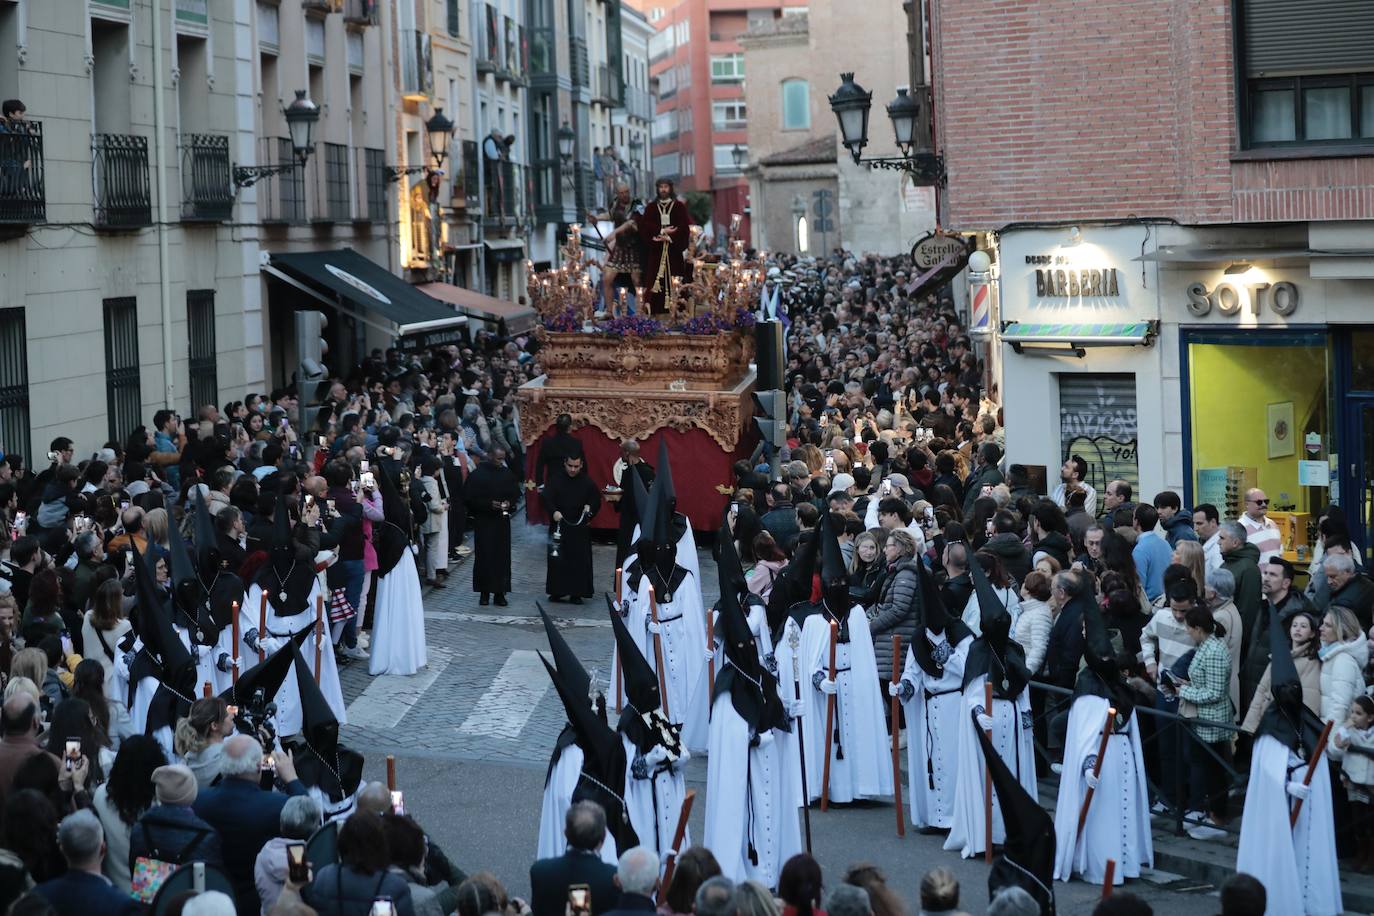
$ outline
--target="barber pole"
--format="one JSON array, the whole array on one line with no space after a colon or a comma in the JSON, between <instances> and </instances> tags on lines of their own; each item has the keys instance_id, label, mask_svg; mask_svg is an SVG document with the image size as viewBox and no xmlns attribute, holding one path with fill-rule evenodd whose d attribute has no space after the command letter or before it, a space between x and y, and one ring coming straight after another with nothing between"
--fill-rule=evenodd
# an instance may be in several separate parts
<instances>
[{"instance_id":1,"label":"barber pole","mask_svg":"<svg viewBox=\"0 0 1374 916\"><path fill-rule=\"evenodd\" d=\"M974 335L991 336L993 328L993 305L995 298L995 286L989 274L971 274L969 287L970 307L969 334Z\"/></svg>"}]
</instances>

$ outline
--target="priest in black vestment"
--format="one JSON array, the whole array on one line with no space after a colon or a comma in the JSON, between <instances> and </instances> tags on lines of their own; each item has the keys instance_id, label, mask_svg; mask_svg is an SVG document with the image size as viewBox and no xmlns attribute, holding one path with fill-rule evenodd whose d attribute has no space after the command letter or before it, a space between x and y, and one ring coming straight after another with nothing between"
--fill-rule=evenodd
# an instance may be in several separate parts
<instances>
[{"instance_id":1,"label":"priest in black vestment","mask_svg":"<svg viewBox=\"0 0 1374 916\"><path fill-rule=\"evenodd\" d=\"M575 605L594 594L590 523L602 504L600 490L585 471L585 460L578 456L566 456L558 473L549 473L540 496L549 519L549 546L547 555L546 592L553 602L565 596Z\"/></svg>"},{"instance_id":2,"label":"priest in black vestment","mask_svg":"<svg viewBox=\"0 0 1374 916\"><path fill-rule=\"evenodd\" d=\"M480 593L479 605L490 604L490 597L494 592L496 606L507 606L505 594L511 590L511 515L515 510L520 496L518 477L506 466L507 454L499 447L493 449L467 479L464 489L464 498L467 503L475 541L475 553L473 567L473 590Z\"/></svg>"}]
</instances>

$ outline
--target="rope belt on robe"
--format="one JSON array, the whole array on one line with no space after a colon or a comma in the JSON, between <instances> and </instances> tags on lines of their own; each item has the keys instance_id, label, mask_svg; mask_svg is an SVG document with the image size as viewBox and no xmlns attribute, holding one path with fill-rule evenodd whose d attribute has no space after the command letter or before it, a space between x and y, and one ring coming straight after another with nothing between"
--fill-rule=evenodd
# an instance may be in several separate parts
<instances>
[{"instance_id":1,"label":"rope belt on robe","mask_svg":"<svg viewBox=\"0 0 1374 916\"><path fill-rule=\"evenodd\" d=\"M670 269L670 248L671 240L661 242L661 253L654 283L651 291L655 293L663 292L665 297L672 292L672 277ZM660 226L665 228L671 225L671 202L666 210L661 202L656 202L660 218Z\"/></svg>"},{"instance_id":2,"label":"rope belt on robe","mask_svg":"<svg viewBox=\"0 0 1374 916\"><path fill-rule=\"evenodd\" d=\"M935 692L923 688L924 700L926 707L924 718L926 734L926 756L928 787L931 792L935 790L933 759L934 736L931 726L932 717L929 707L930 700L941 696L963 692L959 689L952 689Z\"/></svg>"}]
</instances>

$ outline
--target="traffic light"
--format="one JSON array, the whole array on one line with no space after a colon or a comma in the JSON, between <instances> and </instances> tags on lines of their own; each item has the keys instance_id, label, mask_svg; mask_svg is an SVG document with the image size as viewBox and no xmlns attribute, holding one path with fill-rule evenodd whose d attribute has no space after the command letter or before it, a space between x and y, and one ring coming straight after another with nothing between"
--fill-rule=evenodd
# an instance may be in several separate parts
<instances>
[{"instance_id":1,"label":"traffic light","mask_svg":"<svg viewBox=\"0 0 1374 916\"><path fill-rule=\"evenodd\" d=\"M780 451L787 441L786 393L779 389L761 391L755 390L752 395L756 409L754 420L764 443L764 451L769 459L771 480L781 480Z\"/></svg>"},{"instance_id":2,"label":"traffic light","mask_svg":"<svg viewBox=\"0 0 1374 916\"><path fill-rule=\"evenodd\" d=\"M298 433L303 448L308 451L314 443L312 431L315 425L322 397L321 391L328 379L328 371L323 361L324 345L322 334L327 325L327 319L323 313L313 310L299 310L294 313L296 338L297 360L296 382L298 402Z\"/></svg>"}]
</instances>

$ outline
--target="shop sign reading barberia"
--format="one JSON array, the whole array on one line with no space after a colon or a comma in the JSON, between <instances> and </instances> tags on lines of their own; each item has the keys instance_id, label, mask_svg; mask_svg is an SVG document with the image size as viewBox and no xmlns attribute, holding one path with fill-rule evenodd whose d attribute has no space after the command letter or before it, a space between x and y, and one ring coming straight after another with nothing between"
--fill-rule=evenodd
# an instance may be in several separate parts
<instances>
[{"instance_id":1,"label":"shop sign reading barberia","mask_svg":"<svg viewBox=\"0 0 1374 916\"><path fill-rule=\"evenodd\" d=\"M1065 267L1061 268L1038 267L1035 271L1037 298L1087 298L1120 297L1118 272L1115 268L1087 269ZM1039 255L1027 255L1025 263L1033 265L1065 264L1068 259L1063 256Z\"/></svg>"}]
</instances>

